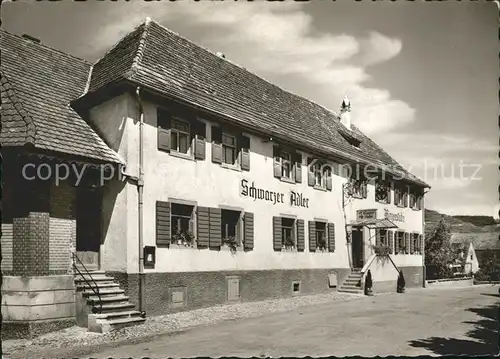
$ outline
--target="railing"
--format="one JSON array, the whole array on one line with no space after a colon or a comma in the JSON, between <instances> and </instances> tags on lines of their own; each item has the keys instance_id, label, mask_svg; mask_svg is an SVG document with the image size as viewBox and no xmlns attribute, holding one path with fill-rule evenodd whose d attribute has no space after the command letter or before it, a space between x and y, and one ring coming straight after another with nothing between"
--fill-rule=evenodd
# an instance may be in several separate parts
<instances>
[{"instance_id":1,"label":"railing","mask_svg":"<svg viewBox=\"0 0 500 359\"><path fill-rule=\"evenodd\" d=\"M92 277L90 273L85 266L74 252L72 253L73 259L73 267L84 280L85 282L98 298L99 304L99 308L96 308L94 304L95 303L93 300L91 301L92 309L92 313L97 314L97 313L101 313L102 309L102 304L101 297L99 291L98 285ZM76 264L77 260L88 276L95 286L94 288L91 284L80 271Z\"/></svg>"},{"instance_id":2,"label":"railing","mask_svg":"<svg viewBox=\"0 0 500 359\"><path fill-rule=\"evenodd\" d=\"M363 290L364 288L364 286L366 274L371 265L374 261L377 256L379 256L375 253L371 255L371 256L363 267L361 271L362 275L361 280L361 286ZM386 255L386 256L390 261L399 274L400 270L396 265L389 254Z\"/></svg>"}]
</instances>

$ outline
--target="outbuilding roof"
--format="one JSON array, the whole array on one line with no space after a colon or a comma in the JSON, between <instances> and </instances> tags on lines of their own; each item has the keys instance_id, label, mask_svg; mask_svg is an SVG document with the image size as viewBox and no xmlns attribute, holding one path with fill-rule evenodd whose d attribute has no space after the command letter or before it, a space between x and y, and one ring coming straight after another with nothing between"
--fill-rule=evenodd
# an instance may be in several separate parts
<instances>
[{"instance_id":1,"label":"outbuilding roof","mask_svg":"<svg viewBox=\"0 0 500 359\"><path fill-rule=\"evenodd\" d=\"M1 68L0 72L1 84L1 123L0 144L7 147L13 146L17 147L29 144L40 150L54 151L65 154L83 157L103 162L122 163L123 161L83 119L70 106L71 101L83 94L87 85L91 64L83 60L46 46L35 41L0 30Z\"/></svg>"}]
</instances>

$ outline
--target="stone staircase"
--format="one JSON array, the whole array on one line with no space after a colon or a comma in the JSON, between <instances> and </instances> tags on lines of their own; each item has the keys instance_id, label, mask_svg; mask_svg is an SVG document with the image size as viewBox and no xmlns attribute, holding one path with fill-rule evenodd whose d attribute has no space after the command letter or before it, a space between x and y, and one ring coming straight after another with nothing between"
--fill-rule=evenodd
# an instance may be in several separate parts
<instances>
[{"instance_id":1,"label":"stone staircase","mask_svg":"<svg viewBox=\"0 0 500 359\"><path fill-rule=\"evenodd\" d=\"M135 309L135 305L129 302L129 297L124 294L124 290L115 282L113 277L106 276L105 271L89 271L88 273L84 270L80 269L81 275L76 271L75 275L76 297L76 320L78 326L86 327L92 332L104 333L129 326L141 324L145 322L145 318L141 317L141 313ZM97 296L94 290L98 291L99 296ZM90 286L94 287L93 291ZM96 310L96 314L92 313Z\"/></svg>"},{"instance_id":2,"label":"stone staircase","mask_svg":"<svg viewBox=\"0 0 500 359\"><path fill-rule=\"evenodd\" d=\"M361 269L353 269L349 275L344 281L338 288L338 292L343 292L355 294L363 294L363 289L361 286L361 282L362 276Z\"/></svg>"}]
</instances>

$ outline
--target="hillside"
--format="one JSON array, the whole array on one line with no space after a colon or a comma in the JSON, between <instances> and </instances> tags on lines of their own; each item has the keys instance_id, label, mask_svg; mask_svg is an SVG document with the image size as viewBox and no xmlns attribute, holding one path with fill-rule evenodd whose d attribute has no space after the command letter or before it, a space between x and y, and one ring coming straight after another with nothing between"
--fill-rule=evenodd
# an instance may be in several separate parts
<instances>
[{"instance_id":1,"label":"hillside","mask_svg":"<svg viewBox=\"0 0 500 359\"><path fill-rule=\"evenodd\" d=\"M483 227L486 226L496 225L496 223L495 219L491 216L480 216L460 215L455 215L453 217L462 221L470 223L475 225Z\"/></svg>"},{"instance_id":2,"label":"hillside","mask_svg":"<svg viewBox=\"0 0 500 359\"><path fill-rule=\"evenodd\" d=\"M426 235L432 232L437 223L443 218L447 224L451 226L453 232L476 232L481 231L481 228L472 224L468 222L463 221L453 216L446 215L430 209L425 209L425 213Z\"/></svg>"}]
</instances>

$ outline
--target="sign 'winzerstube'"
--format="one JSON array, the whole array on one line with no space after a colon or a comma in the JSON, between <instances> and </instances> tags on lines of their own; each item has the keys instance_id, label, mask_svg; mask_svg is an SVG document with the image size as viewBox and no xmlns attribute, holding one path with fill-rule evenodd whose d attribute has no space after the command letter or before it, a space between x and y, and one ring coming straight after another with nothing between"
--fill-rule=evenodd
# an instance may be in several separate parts
<instances>
[{"instance_id":1,"label":"sign 'winzerstube'","mask_svg":"<svg viewBox=\"0 0 500 359\"><path fill-rule=\"evenodd\" d=\"M274 205L278 203L285 203L285 194L281 192L272 191L260 188L256 188L253 181L249 187L249 183L245 178L241 182L241 195L255 199L263 200L271 202ZM309 198L304 197L302 194L290 191L289 199L291 207L292 206L309 208Z\"/></svg>"},{"instance_id":2,"label":"sign 'winzerstube'","mask_svg":"<svg viewBox=\"0 0 500 359\"><path fill-rule=\"evenodd\" d=\"M387 209L385 209L384 212L384 218L389 220L393 222L405 222L405 217L403 213L392 213Z\"/></svg>"}]
</instances>

